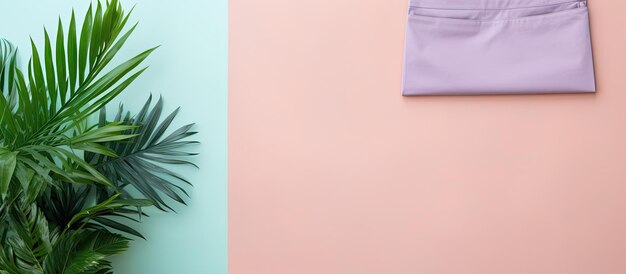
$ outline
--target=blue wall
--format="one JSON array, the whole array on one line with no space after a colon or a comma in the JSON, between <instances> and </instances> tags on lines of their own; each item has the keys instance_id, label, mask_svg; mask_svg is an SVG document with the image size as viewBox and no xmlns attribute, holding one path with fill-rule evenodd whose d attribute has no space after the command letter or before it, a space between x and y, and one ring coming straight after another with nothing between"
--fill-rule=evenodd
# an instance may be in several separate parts
<instances>
[{"instance_id":1,"label":"blue wall","mask_svg":"<svg viewBox=\"0 0 626 274\"><path fill-rule=\"evenodd\" d=\"M178 106L183 107L175 125L197 122L198 138L202 143L198 148L202 154L196 159L201 170L189 169L180 170L194 183L188 207L177 207L178 215L155 212L138 227L147 237L147 241L137 240L127 254L115 259L116 274L185 274L206 273L227 274L227 14L227 0L189 1L172 1L154 0L138 2L133 13L132 21L140 21L139 26L120 57L128 57L154 45L162 45L148 60L149 70L119 98L129 109L138 110L150 93L164 96L166 109L171 111ZM59 14L66 23L73 6L78 15L84 15L89 1L81 0L21 0L0 2L0 35L16 44L21 50L23 57L29 56L28 37L32 36L38 46L43 44L42 30L44 25L54 32ZM125 8L130 9L137 1L123 1Z\"/></svg>"}]
</instances>

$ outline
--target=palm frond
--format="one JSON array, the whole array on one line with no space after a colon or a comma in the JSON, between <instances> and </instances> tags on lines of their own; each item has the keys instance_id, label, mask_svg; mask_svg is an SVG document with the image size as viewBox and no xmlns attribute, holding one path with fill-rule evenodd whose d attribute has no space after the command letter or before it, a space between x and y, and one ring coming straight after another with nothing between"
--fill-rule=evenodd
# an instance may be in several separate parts
<instances>
[{"instance_id":1,"label":"palm frond","mask_svg":"<svg viewBox=\"0 0 626 274\"><path fill-rule=\"evenodd\" d=\"M56 243L53 249L43 263L45 273L84 274L107 273L112 269L110 261L106 259L113 255L121 253L127 250L129 245L130 240L120 235L104 231L98 231L82 230L78 232L62 236Z\"/></svg>"},{"instance_id":2,"label":"palm frond","mask_svg":"<svg viewBox=\"0 0 626 274\"><path fill-rule=\"evenodd\" d=\"M15 253L9 244L5 246L0 246L0 274L28 274L33 273L26 270L21 269L18 265L17 259Z\"/></svg>"},{"instance_id":3,"label":"palm frond","mask_svg":"<svg viewBox=\"0 0 626 274\"><path fill-rule=\"evenodd\" d=\"M17 53L17 49L8 41L0 37L0 93L6 98L9 103L10 107L14 107L16 101L15 92L16 87L15 83L16 79L15 76L15 72ZM0 140L2 137L0 134Z\"/></svg>"},{"instance_id":4,"label":"palm frond","mask_svg":"<svg viewBox=\"0 0 626 274\"><path fill-rule=\"evenodd\" d=\"M108 179L76 156L76 150L114 155L99 143L130 138L134 136L120 134L130 128L116 122L102 127L81 127L82 123L127 88L145 69L139 67L155 48L150 49L116 65L112 65L112 61L134 30L134 26L125 30L129 16L122 8L118 0L110 0L103 5L99 2L88 9L79 34L74 13L72 14L67 31L63 26L63 22L59 19L55 40L44 28L44 50L39 50L31 38L32 57L25 73L15 66L15 50L8 43L1 41L0 56L2 67L2 86L10 91L3 91L0 97L0 147L10 152L18 154L17 162L34 169L34 165L43 167L37 174L51 183L49 173L71 182L95 182L112 186ZM0 193L6 189L4 179L0 184ZM103 69L109 66L113 66L108 72Z\"/></svg>"},{"instance_id":5,"label":"palm frond","mask_svg":"<svg viewBox=\"0 0 626 274\"><path fill-rule=\"evenodd\" d=\"M0 98L0 120L0 124L4 123L6 117L11 115L10 111L15 108L16 100L16 91L15 93L16 85L16 77L15 73L16 69L16 63L17 49L8 41L0 37ZM5 135L10 133L0 127L0 149L7 146L4 143ZM12 124L11 126L16 126Z\"/></svg>"},{"instance_id":6,"label":"palm frond","mask_svg":"<svg viewBox=\"0 0 626 274\"><path fill-rule=\"evenodd\" d=\"M89 199L89 190L88 186L75 184L61 183L58 188L48 188L38 201L38 205L42 210L50 224L50 225L58 228L62 230L66 228L74 216L84 209L88 207ZM77 230L78 226L69 228Z\"/></svg>"},{"instance_id":7,"label":"palm frond","mask_svg":"<svg viewBox=\"0 0 626 274\"><path fill-rule=\"evenodd\" d=\"M94 166L120 189L126 190L121 192L126 197L138 196L127 188L131 187L139 193L139 197L151 200L157 208L164 210L173 210L165 197L185 205L183 197L188 195L182 184L192 184L185 178L171 169L172 165L186 165L197 166L187 158L198 154L183 150L186 146L199 143L187 138L197 133L192 131L193 123L183 126L166 135L169 128L178 113L178 108L162 120L163 102L161 97L154 106L150 106L153 98L150 96L140 112L134 117L124 111L121 106L112 122L120 122L138 127L125 132L137 136L123 142L110 142L103 144L119 157L113 157L102 154L85 153L85 160ZM106 112L103 108L101 114L100 123L101 127L111 122L106 122ZM103 197L109 197L110 193L104 193Z\"/></svg>"},{"instance_id":8,"label":"palm frond","mask_svg":"<svg viewBox=\"0 0 626 274\"><path fill-rule=\"evenodd\" d=\"M10 235L7 241L10 248L7 252L12 254L13 258L7 261L13 261L18 268L25 271L40 272L43 270L42 263L45 258L52 248L48 224L44 216L36 206L16 206L12 207L9 213L11 220Z\"/></svg>"},{"instance_id":9,"label":"palm frond","mask_svg":"<svg viewBox=\"0 0 626 274\"><path fill-rule=\"evenodd\" d=\"M145 207L154 205L149 200L143 199L120 199L118 193L108 199L93 206L86 208L75 214L66 226L66 230L77 224L90 228L108 228L113 229L145 239L142 234L129 226L118 221L114 218L120 217L136 221L140 221L129 216L128 213L137 213L136 216L142 213L134 209L138 208Z\"/></svg>"},{"instance_id":10,"label":"palm frond","mask_svg":"<svg viewBox=\"0 0 626 274\"><path fill-rule=\"evenodd\" d=\"M0 149L0 201L5 199L8 191L11 180L17 164L17 152L10 152L1 148Z\"/></svg>"}]
</instances>

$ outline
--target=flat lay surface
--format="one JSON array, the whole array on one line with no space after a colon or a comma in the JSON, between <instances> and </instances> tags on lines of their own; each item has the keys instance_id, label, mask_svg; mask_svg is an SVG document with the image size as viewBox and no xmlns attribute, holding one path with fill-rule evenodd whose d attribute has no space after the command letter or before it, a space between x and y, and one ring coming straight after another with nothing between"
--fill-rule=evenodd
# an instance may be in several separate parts
<instances>
[{"instance_id":1,"label":"flat lay surface","mask_svg":"<svg viewBox=\"0 0 626 274\"><path fill-rule=\"evenodd\" d=\"M476 2L466 2L457 10L409 9L408 0L222 0L173 2L122 0L126 11L136 4L130 22L140 24L117 57L129 58L150 47L161 45L144 63L150 66L110 107L120 104L136 112L149 94L164 96L164 114L181 107L172 129L194 121L200 144L189 150L201 152L193 160L200 168L176 167L192 184L187 206L174 205L175 215L148 209L149 216L135 227L148 239L134 241L128 253L112 258L116 273L187 274L384 274L626 274L626 167L626 28L626 2L612 0L571 1L545 0L478 0L501 4L511 2L534 6L529 9L479 11L465 9ZM54 34L59 17L67 21L73 8L83 15L89 0L51 1L25 0L1 3L0 35L19 47L19 63L25 65L30 54L29 35L37 45L44 45L42 25ZM411 83L432 90L442 83L452 85L438 91L453 90L466 94L492 94L507 89L535 93L546 91L545 83L555 91L589 92L598 89L596 94L445 96L403 97L403 67L406 40L433 42L415 53L423 61L411 74L436 80L434 84L412 78ZM481 22L462 22L463 29L450 28L453 40L441 39L441 29L423 35L424 27L455 25L464 20L526 20L531 17L554 16L573 15L571 23L550 21L550 27L515 25L519 32L545 30L540 38L492 35L513 25L486 26ZM593 59L589 58L588 34L579 35L589 8ZM407 16L426 23L407 35ZM485 63L483 48L506 44L505 51L489 49L491 66ZM416 3L458 3L463 0L412 0ZM485 29L490 34L482 39L463 39ZM465 82L447 81L450 75L460 75ZM541 61L527 57L536 53L547 56ZM9 175L7 183L18 182ZM596 71L588 70L591 61Z\"/></svg>"},{"instance_id":2,"label":"flat lay surface","mask_svg":"<svg viewBox=\"0 0 626 274\"><path fill-rule=\"evenodd\" d=\"M594 95L534 95L406 98L401 96L403 46L407 8L406 0L324 0L309 2L278 0L230 0L229 189L229 265L231 274L341 274L418 273L441 274L584 274L589 273L616 274L626 272L623 250L626 246L626 201L623 197L626 155L626 78L623 71L626 66L626 19L623 15L626 2L605 0L589 1L598 93Z\"/></svg>"}]
</instances>

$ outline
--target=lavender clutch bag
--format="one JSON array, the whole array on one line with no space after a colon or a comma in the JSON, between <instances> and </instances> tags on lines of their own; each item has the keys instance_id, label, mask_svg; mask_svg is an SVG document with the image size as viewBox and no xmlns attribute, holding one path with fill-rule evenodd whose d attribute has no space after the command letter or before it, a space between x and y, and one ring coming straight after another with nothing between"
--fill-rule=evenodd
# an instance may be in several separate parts
<instances>
[{"instance_id":1,"label":"lavender clutch bag","mask_svg":"<svg viewBox=\"0 0 626 274\"><path fill-rule=\"evenodd\" d=\"M407 25L403 79L403 95L453 95L508 94L578 93L595 93L595 83L587 1L549 0L411 0L409 10Z\"/></svg>"}]
</instances>

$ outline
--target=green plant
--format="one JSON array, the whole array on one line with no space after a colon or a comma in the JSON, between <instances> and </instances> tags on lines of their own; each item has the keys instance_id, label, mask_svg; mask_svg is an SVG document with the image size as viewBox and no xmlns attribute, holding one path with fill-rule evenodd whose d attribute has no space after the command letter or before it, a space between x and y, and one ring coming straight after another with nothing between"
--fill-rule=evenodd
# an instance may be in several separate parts
<instances>
[{"instance_id":1,"label":"green plant","mask_svg":"<svg viewBox=\"0 0 626 274\"><path fill-rule=\"evenodd\" d=\"M161 120L164 102L160 99L153 107L151 96L143 108L135 115L120 108L116 116L109 120L105 107L145 71L141 64L156 48L151 48L127 60L119 62L113 60L137 26L127 26L130 13L126 14L118 0L112 0L90 7L80 27L73 12L67 30L60 19L54 41L44 29L44 46L41 52L31 39L32 56L25 71L20 68L17 49L5 40L0 39L0 273L20 274L25 273L112 273L112 266L108 260L109 256L125 252L133 237L144 237L128 224L146 215L141 208L153 206L164 211L172 210L171 202L184 203L185 189L180 185L189 183L185 178L169 169L170 165L194 165L186 157L196 155L182 149L195 142L186 139L193 134L191 124L168 133L178 109Z\"/></svg>"}]
</instances>

